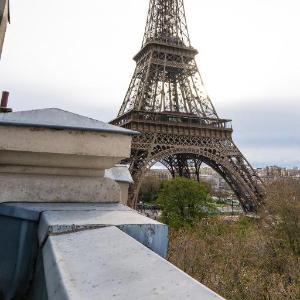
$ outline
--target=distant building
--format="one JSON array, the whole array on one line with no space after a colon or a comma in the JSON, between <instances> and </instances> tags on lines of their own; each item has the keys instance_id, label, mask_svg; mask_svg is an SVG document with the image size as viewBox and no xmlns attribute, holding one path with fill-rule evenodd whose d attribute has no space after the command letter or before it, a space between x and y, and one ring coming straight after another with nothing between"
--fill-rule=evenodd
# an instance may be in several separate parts
<instances>
[{"instance_id":1,"label":"distant building","mask_svg":"<svg viewBox=\"0 0 300 300\"><path fill-rule=\"evenodd\" d=\"M172 176L170 172L166 169L151 169L146 175L146 177L154 177L159 180L168 180L172 178Z\"/></svg>"},{"instance_id":2,"label":"distant building","mask_svg":"<svg viewBox=\"0 0 300 300\"><path fill-rule=\"evenodd\" d=\"M7 24L9 20L9 0L0 0L0 59L1 57L4 40Z\"/></svg>"},{"instance_id":3,"label":"distant building","mask_svg":"<svg viewBox=\"0 0 300 300\"><path fill-rule=\"evenodd\" d=\"M269 167L261 168L257 169L259 176L263 179L267 181L290 178L295 179L300 179L300 169L296 167L290 169L288 168L284 168L276 166L267 166Z\"/></svg>"},{"instance_id":4,"label":"distant building","mask_svg":"<svg viewBox=\"0 0 300 300\"><path fill-rule=\"evenodd\" d=\"M217 194L218 193L222 192L233 193L230 187L224 179L215 171L212 168L208 167L201 167L199 177L200 182L202 182L206 183L211 186L213 192ZM146 177L149 177L154 178L159 181L162 181L171 179L172 177L171 173L166 169L158 169L152 168L146 175ZM193 168L191 168L191 177L196 180L196 176L194 172Z\"/></svg>"},{"instance_id":5,"label":"distant building","mask_svg":"<svg viewBox=\"0 0 300 300\"><path fill-rule=\"evenodd\" d=\"M210 167L201 167L200 172L201 175L212 175L210 176L214 175L219 174Z\"/></svg>"}]
</instances>

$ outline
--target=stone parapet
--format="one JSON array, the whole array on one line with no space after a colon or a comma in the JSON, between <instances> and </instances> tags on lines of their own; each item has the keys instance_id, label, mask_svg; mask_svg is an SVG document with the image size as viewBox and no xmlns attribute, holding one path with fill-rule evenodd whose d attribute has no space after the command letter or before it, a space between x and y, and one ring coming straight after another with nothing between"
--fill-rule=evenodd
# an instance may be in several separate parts
<instances>
[{"instance_id":1,"label":"stone parapet","mask_svg":"<svg viewBox=\"0 0 300 300\"><path fill-rule=\"evenodd\" d=\"M129 208L120 204L56 203L1 203L0 208L0 267L0 290L4 299L51 300L83 300L138 299L149 300L154 299L179 300L184 299L221 300L222 298L165 260L168 242L168 230L167 226L143 216Z\"/></svg>"},{"instance_id":2,"label":"stone parapet","mask_svg":"<svg viewBox=\"0 0 300 300\"><path fill-rule=\"evenodd\" d=\"M0 114L0 202L121 202L121 188L112 178L104 178L105 170L113 167L120 161L130 155L131 136L134 132L106 124L102 122L57 109L46 109L33 111Z\"/></svg>"}]
</instances>

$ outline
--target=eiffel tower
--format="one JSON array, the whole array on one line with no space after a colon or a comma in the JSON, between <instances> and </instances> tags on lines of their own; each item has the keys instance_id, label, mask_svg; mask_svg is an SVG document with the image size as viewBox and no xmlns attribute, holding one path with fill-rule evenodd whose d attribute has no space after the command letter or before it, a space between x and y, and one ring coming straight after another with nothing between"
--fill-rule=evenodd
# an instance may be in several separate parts
<instances>
[{"instance_id":1,"label":"eiffel tower","mask_svg":"<svg viewBox=\"0 0 300 300\"><path fill-rule=\"evenodd\" d=\"M148 170L155 164L160 162L175 176L192 177L194 173L198 179L202 162L209 165L225 179L237 196L245 212L256 212L263 200L264 192L262 181L246 159L233 142L231 121L219 117L206 91L195 60L198 51L191 46L186 20L184 4L183 0L150 0L150 4L142 47L134 59L137 65L128 90L117 118L110 123L115 125L138 131L142 134L134 138L132 145L131 156L129 163L134 182L130 189L129 197L131 206L135 207L141 184Z\"/></svg>"}]
</instances>

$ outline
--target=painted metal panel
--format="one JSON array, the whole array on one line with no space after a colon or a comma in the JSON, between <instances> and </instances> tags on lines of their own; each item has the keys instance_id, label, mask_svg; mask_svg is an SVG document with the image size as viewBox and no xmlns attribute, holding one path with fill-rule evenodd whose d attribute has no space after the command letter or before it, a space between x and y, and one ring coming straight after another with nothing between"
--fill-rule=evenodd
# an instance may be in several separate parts
<instances>
[{"instance_id":1,"label":"painted metal panel","mask_svg":"<svg viewBox=\"0 0 300 300\"><path fill-rule=\"evenodd\" d=\"M33 276L35 260L37 256L38 247L37 236L37 226L34 222L2 216L0 216L0 299L8 300L15 299L21 299L27 293Z\"/></svg>"}]
</instances>

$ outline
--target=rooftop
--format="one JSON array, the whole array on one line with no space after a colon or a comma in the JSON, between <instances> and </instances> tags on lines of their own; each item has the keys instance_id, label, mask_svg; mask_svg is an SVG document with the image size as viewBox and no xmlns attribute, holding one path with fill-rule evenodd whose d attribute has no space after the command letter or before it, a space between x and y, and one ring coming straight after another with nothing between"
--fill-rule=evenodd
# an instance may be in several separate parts
<instances>
[{"instance_id":1,"label":"rooftop","mask_svg":"<svg viewBox=\"0 0 300 300\"><path fill-rule=\"evenodd\" d=\"M139 133L129 130L115 126L90 118L83 116L59 109L55 108L46 108L48 109L43 109L27 111L14 112L10 113L0 114L0 125L6 125L28 127L50 128L57 129L66 129L80 131L87 131L102 132L122 134L129 135L135 135Z\"/></svg>"}]
</instances>

